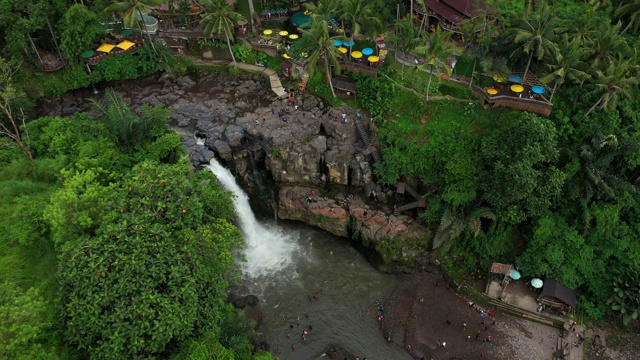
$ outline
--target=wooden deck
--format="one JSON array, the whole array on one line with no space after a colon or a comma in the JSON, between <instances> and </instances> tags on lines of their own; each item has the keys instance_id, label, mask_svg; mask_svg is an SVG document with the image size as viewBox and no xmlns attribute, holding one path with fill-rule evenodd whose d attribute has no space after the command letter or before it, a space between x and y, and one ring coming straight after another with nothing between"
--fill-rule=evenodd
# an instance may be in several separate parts
<instances>
[{"instance_id":1,"label":"wooden deck","mask_svg":"<svg viewBox=\"0 0 640 360\"><path fill-rule=\"evenodd\" d=\"M342 71L348 71L358 73L365 73L371 76L376 77L378 76L377 68L376 68L358 63L347 61L340 61L339 65Z\"/></svg>"}]
</instances>

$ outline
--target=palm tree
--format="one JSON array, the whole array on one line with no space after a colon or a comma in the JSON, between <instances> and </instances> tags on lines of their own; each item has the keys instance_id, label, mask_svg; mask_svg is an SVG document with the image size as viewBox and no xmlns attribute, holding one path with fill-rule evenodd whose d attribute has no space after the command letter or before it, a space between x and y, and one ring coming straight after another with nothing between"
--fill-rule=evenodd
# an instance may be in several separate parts
<instances>
[{"instance_id":1,"label":"palm tree","mask_svg":"<svg viewBox=\"0 0 640 360\"><path fill-rule=\"evenodd\" d=\"M472 232L475 238L481 233L482 225L482 218L495 220L496 216L489 208L483 207L467 213L456 213L449 208L445 210L441 218L439 226L433 239L433 250L444 246L445 252L450 247L455 240L467 230Z\"/></svg>"},{"instance_id":2,"label":"palm tree","mask_svg":"<svg viewBox=\"0 0 640 360\"><path fill-rule=\"evenodd\" d=\"M219 34L224 33L225 35L229 51L231 55L234 67L237 67L237 63L231 47L231 40L233 40L233 30L239 20L245 20L241 14L234 11L233 3L229 3L225 0L205 0L203 3L205 7L205 14L201 14L202 20L199 22L204 26L203 31L205 35L212 36L215 34Z\"/></svg>"},{"instance_id":3,"label":"palm tree","mask_svg":"<svg viewBox=\"0 0 640 360\"><path fill-rule=\"evenodd\" d=\"M360 34L363 23L367 22L371 24L375 27L383 26L381 20L375 16L372 2L364 0L346 0L342 2L341 6L338 10L342 20L350 23L351 31L350 41L353 41L354 36Z\"/></svg>"},{"instance_id":4,"label":"palm tree","mask_svg":"<svg viewBox=\"0 0 640 360\"><path fill-rule=\"evenodd\" d=\"M626 0L621 3L614 13L614 17L618 18L629 17L629 22L621 33L621 36L625 34L629 28L633 27L633 29L637 31L640 25L640 0Z\"/></svg>"},{"instance_id":5,"label":"palm tree","mask_svg":"<svg viewBox=\"0 0 640 360\"><path fill-rule=\"evenodd\" d=\"M319 0L317 5L315 5L311 2L306 2L303 4L305 8L311 12L312 23L324 21L328 22L332 17L336 15L339 5L338 0Z\"/></svg>"},{"instance_id":6,"label":"palm tree","mask_svg":"<svg viewBox=\"0 0 640 360\"><path fill-rule=\"evenodd\" d=\"M632 95L632 90L639 84L638 75L637 53L636 56L626 59L621 55L603 70L597 70L595 73L595 80L596 88L592 93L601 95L596 102L583 117L582 121L596 108L604 109L610 111L616 108L618 100L622 96L630 98Z\"/></svg>"},{"instance_id":7,"label":"palm tree","mask_svg":"<svg viewBox=\"0 0 640 360\"><path fill-rule=\"evenodd\" d=\"M581 70L587 67L584 61L587 51L577 39L569 40L568 34L564 33L562 39L560 49L561 49L557 56L553 57L553 61L548 66L552 72L544 76L540 80L547 85L554 81L553 89L549 101L552 101L558 87L564 84L566 80L570 80L575 83L582 83L586 79L590 77L585 71Z\"/></svg>"},{"instance_id":8,"label":"palm tree","mask_svg":"<svg viewBox=\"0 0 640 360\"><path fill-rule=\"evenodd\" d=\"M577 39L583 44L589 44L601 31L601 20L598 16L597 12L593 10L587 10L587 13L582 16L569 20L565 25L568 29L571 36L571 40Z\"/></svg>"},{"instance_id":9,"label":"palm tree","mask_svg":"<svg viewBox=\"0 0 640 360\"><path fill-rule=\"evenodd\" d=\"M421 38L418 37L418 33L416 29L413 25L411 19L407 19L396 22L396 30L395 34L389 35L388 40L391 42L395 43L396 47L405 55L410 53L420 42ZM401 71L401 79L404 80L404 62L401 62L402 66Z\"/></svg>"},{"instance_id":10,"label":"palm tree","mask_svg":"<svg viewBox=\"0 0 640 360\"><path fill-rule=\"evenodd\" d=\"M332 93L333 97L336 97L332 84L332 67L336 68L338 72L340 71L338 58L341 54L334 45L334 40L346 40L345 36L331 36L329 33L328 21L317 19L312 20L312 27L308 30L304 30L303 36L308 36L315 40L316 44L316 49L309 57L309 76L311 77L320 63L327 77L328 83Z\"/></svg>"},{"instance_id":11,"label":"palm tree","mask_svg":"<svg viewBox=\"0 0 640 360\"><path fill-rule=\"evenodd\" d=\"M422 70L428 65L430 74L427 88L426 101L429 101L429 95L432 79L435 73L445 72L450 73L452 69L446 65L446 60L460 54L460 49L448 40L450 39L451 33L438 28L433 33L423 33L425 42L425 45L420 46L415 49L415 53L425 59L424 63L417 67Z\"/></svg>"},{"instance_id":12,"label":"palm tree","mask_svg":"<svg viewBox=\"0 0 640 360\"><path fill-rule=\"evenodd\" d=\"M144 25L143 14L147 14L152 10L154 6L159 6L163 4L165 0L126 0L124 1L117 1L105 8L104 12L110 12L114 11L120 14L122 18L124 26L131 28L136 25L137 25L142 34ZM148 37L153 49L157 52L149 33L147 32Z\"/></svg>"},{"instance_id":13,"label":"palm tree","mask_svg":"<svg viewBox=\"0 0 640 360\"><path fill-rule=\"evenodd\" d=\"M587 45L594 57L592 66L595 68L603 69L610 66L618 55L627 55L630 49L628 44L623 36L620 35L620 30L621 24L619 23L615 25L607 24L602 25L600 30Z\"/></svg>"},{"instance_id":14,"label":"palm tree","mask_svg":"<svg viewBox=\"0 0 640 360\"><path fill-rule=\"evenodd\" d=\"M555 16L552 10L546 2L541 2L536 12L531 15L529 19L522 19L516 28L510 30L514 35L514 42L517 44L523 44L522 49L529 57L523 76L523 81L525 80L533 57L535 56L538 60L542 60L545 54L555 51L557 47L554 41L556 28L558 30L559 20Z\"/></svg>"},{"instance_id":15,"label":"palm tree","mask_svg":"<svg viewBox=\"0 0 640 360\"><path fill-rule=\"evenodd\" d=\"M615 198L615 191L637 192L638 188L622 176L620 166L616 170L616 165L621 163L621 158L625 158L636 155L638 150L638 144L634 141L628 139L620 138L614 134L604 135L598 132L591 140L589 144L582 145L580 149L579 159L582 176L582 195L583 199L587 204L591 202L597 191L601 191L610 198Z\"/></svg>"}]
</instances>

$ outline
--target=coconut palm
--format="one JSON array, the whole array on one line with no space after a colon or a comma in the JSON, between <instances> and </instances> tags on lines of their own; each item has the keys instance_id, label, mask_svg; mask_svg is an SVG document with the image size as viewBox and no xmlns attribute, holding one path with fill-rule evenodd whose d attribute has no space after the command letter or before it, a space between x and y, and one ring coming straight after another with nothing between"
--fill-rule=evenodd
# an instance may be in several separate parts
<instances>
[{"instance_id":1,"label":"coconut palm","mask_svg":"<svg viewBox=\"0 0 640 360\"><path fill-rule=\"evenodd\" d=\"M584 15L568 21L565 25L569 32L572 40L574 39L579 40L583 44L589 44L601 31L601 24L602 22L596 11L588 9Z\"/></svg>"},{"instance_id":2,"label":"coconut palm","mask_svg":"<svg viewBox=\"0 0 640 360\"><path fill-rule=\"evenodd\" d=\"M318 67L321 67L322 71L326 74L328 83L332 93L333 97L336 97L332 84L332 68L335 67L338 73L340 70L338 58L341 54L334 45L334 40L346 40L345 36L331 36L329 30L328 21L324 20L316 19L312 21L311 29L303 31L303 36L310 37L315 40L316 45L315 50L309 55L309 76L311 77Z\"/></svg>"},{"instance_id":3,"label":"coconut palm","mask_svg":"<svg viewBox=\"0 0 640 360\"><path fill-rule=\"evenodd\" d=\"M554 83L553 89L549 101L552 101L558 87L564 84L567 79L575 83L581 83L585 80L590 77L588 73L583 71L587 66L584 61L587 51L577 39L569 40L569 36L565 33L562 37L560 49L559 53L553 58L551 62L547 65L551 72L540 79L543 83L547 84Z\"/></svg>"},{"instance_id":4,"label":"coconut palm","mask_svg":"<svg viewBox=\"0 0 640 360\"><path fill-rule=\"evenodd\" d=\"M231 47L231 40L233 40L233 30L239 21L244 20L246 21L243 15L234 11L233 3L229 3L225 0L206 0L202 2L205 9L205 13L200 15L202 18L200 22L203 27L203 33L209 36L213 36L213 34L220 34L224 33L234 66L237 67L236 60Z\"/></svg>"},{"instance_id":5,"label":"coconut palm","mask_svg":"<svg viewBox=\"0 0 640 360\"><path fill-rule=\"evenodd\" d=\"M592 93L601 95L596 102L588 111L584 116L583 120L594 110L597 108L611 111L616 108L619 98L622 96L630 98L634 87L638 85L638 70L637 55L630 58L624 58L621 54L613 61L603 70L596 70L595 75L595 82L596 88Z\"/></svg>"},{"instance_id":6,"label":"coconut palm","mask_svg":"<svg viewBox=\"0 0 640 360\"><path fill-rule=\"evenodd\" d=\"M555 38L555 33L559 26L559 21L548 4L545 2L541 2L534 13L527 19L521 19L517 27L510 30L514 35L514 43L522 45L522 49L529 57L523 76L523 80L526 78L531 62L534 56L539 60L543 59L545 55L556 50L557 46L554 42Z\"/></svg>"},{"instance_id":7,"label":"coconut palm","mask_svg":"<svg viewBox=\"0 0 640 360\"><path fill-rule=\"evenodd\" d=\"M328 21L337 14L339 4L339 0L319 0L317 5L313 4L313 2L306 2L303 4L305 8L311 12L312 24L315 20L315 22Z\"/></svg>"},{"instance_id":8,"label":"coconut palm","mask_svg":"<svg viewBox=\"0 0 640 360\"><path fill-rule=\"evenodd\" d=\"M427 90L426 99L428 102L429 98L430 88L433 76L443 72L450 74L451 68L445 64L447 60L461 53L457 46L448 40L450 39L451 33L438 28L433 33L423 33L423 38L426 44L419 46L413 51L418 55L425 59L423 64L418 65L418 68L422 70L428 66L428 70L430 73Z\"/></svg>"},{"instance_id":9,"label":"coconut palm","mask_svg":"<svg viewBox=\"0 0 640 360\"><path fill-rule=\"evenodd\" d=\"M147 14L152 10L154 6L159 6L163 4L164 0L126 0L124 1L117 1L105 8L104 12L116 12L121 15L123 21L123 25L130 28L137 26L142 34L144 25L143 14ZM152 48L156 51L153 41L149 33L147 31L148 38Z\"/></svg>"},{"instance_id":10,"label":"coconut palm","mask_svg":"<svg viewBox=\"0 0 640 360\"><path fill-rule=\"evenodd\" d=\"M395 34L390 34L387 39L391 42L395 44L397 49L399 49L404 55L408 54L420 44L421 40L416 29L413 25L411 19L407 19L396 22L396 30ZM401 71L401 79L404 80L404 62L401 62L402 66Z\"/></svg>"},{"instance_id":11,"label":"coconut palm","mask_svg":"<svg viewBox=\"0 0 640 360\"><path fill-rule=\"evenodd\" d=\"M627 0L622 2L616 10L615 9L614 16L617 18L628 18L629 20L627 25L621 33L621 36L625 34L630 27L637 31L640 25L640 0Z\"/></svg>"},{"instance_id":12,"label":"coconut palm","mask_svg":"<svg viewBox=\"0 0 640 360\"><path fill-rule=\"evenodd\" d=\"M497 219L495 215L489 208L483 207L467 213L457 213L448 208L444 212L440 220L439 226L433 239L433 250L442 247L446 251L456 239L466 231L471 231L476 238L481 232L482 218L493 220Z\"/></svg>"},{"instance_id":13,"label":"coconut palm","mask_svg":"<svg viewBox=\"0 0 640 360\"><path fill-rule=\"evenodd\" d=\"M620 35L620 30L621 24L619 23L615 25L604 24L597 33L587 45L593 56L593 67L596 68L603 69L610 66L618 55L626 55L630 53L630 48L624 37Z\"/></svg>"},{"instance_id":14,"label":"coconut palm","mask_svg":"<svg viewBox=\"0 0 640 360\"><path fill-rule=\"evenodd\" d=\"M338 12L341 16L341 19L349 24L351 32L351 40L352 42L355 35L360 35L363 23L367 23L373 25L373 27L381 27L382 23L380 19L375 16L374 12L373 3L366 0L346 0L342 2Z\"/></svg>"}]
</instances>

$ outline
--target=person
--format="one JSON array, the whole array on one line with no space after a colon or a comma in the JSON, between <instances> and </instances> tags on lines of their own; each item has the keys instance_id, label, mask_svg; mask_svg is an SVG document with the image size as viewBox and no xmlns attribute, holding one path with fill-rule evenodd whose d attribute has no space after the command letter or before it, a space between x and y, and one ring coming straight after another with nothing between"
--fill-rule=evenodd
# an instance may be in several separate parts
<instances>
[{"instance_id":1,"label":"person","mask_svg":"<svg viewBox=\"0 0 640 360\"><path fill-rule=\"evenodd\" d=\"M444 348L445 346L446 348L446 342L442 342L441 346Z\"/></svg>"}]
</instances>

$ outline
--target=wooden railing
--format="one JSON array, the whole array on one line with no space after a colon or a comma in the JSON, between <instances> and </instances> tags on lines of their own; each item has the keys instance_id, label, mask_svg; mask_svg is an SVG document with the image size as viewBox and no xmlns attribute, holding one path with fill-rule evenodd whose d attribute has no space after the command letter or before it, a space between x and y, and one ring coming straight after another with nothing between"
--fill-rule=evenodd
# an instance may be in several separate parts
<instances>
[{"instance_id":1,"label":"wooden railing","mask_svg":"<svg viewBox=\"0 0 640 360\"><path fill-rule=\"evenodd\" d=\"M474 91L481 93L485 98L487 103L491 104L495 107L508 107L514 109L532 112L548 116L551 112L553 108L553 105L541 95L541 100L516 97L511 95L491 95L486 92L486 90L478 86L474 85L473 86Z\"/></svg>"},{"instance_id":2,"label":"wooden railing","mask_svg":"<svg viewBox=\"0 0 640 360\"><path fill-rule=\"evenodd\" d=\"M349 71L357 73L365 73L371 76L376 77L378 76L377 68L374 68L370 66L352 62L344 61L340 61L339 65L342 70Z\"/></svg>"}]
</instances>

